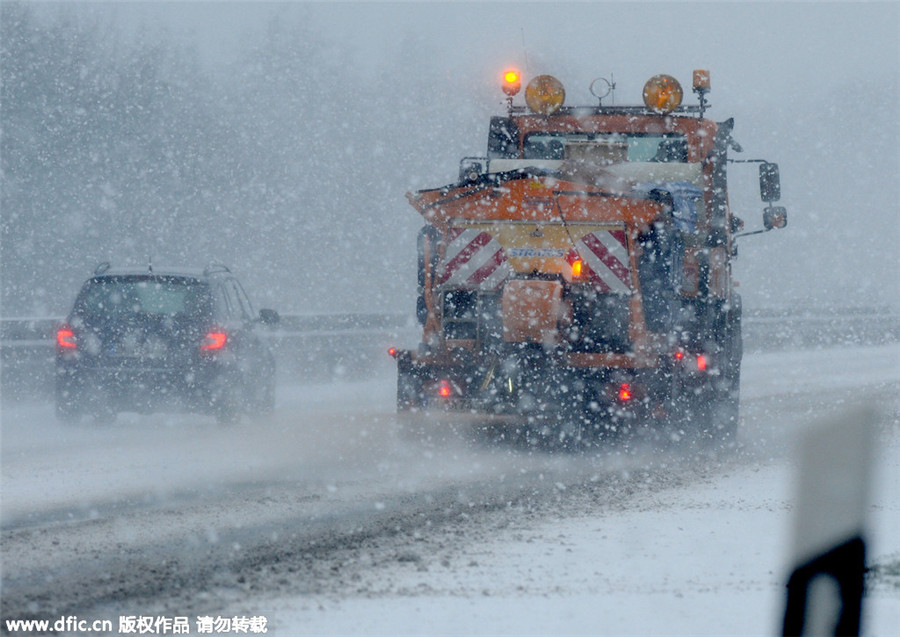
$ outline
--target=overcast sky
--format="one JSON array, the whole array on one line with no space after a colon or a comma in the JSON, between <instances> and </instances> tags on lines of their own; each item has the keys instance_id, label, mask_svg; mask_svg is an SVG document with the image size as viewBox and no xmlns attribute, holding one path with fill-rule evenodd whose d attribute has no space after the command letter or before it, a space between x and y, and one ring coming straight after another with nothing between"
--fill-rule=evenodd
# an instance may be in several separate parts
<instances>
[{"instance_id":1,"label":"overcast sky","mask_svg":"<svg viewBox=\"0 0 900 637\"><path fill-rule=\"evenodd\" d=\"M164 29L172 36L193 41L210 68L224 68L248 42L256 42L274 17L286 24L307 23L334 42L336 51L372 73L397 62L399 52L413 50L442 69L431 87L423 85L421 99L444 100L447 110L481 104L485 129L460 131L460 155L483 153L487 119L498 112L503 97L494 86L502 69L510 64L523 68L526 79L540 73L553 73L567 85L567 103L595 103L587 90L594 77L615 78L615 103L639 103L642 84L655 73L669 73L689 84L693 68L709 69L712 80L709 117L718 120L736 117L735 136L750 157L765 157L782 165L783 200L790 213L787 230L742 240L737 270L746 298L757 298L757 305L799 302L900 303L897 226L900 162L898 91L900 4L867 2L700 2L629 2L317 2L127 2L91 4L131 33ZM750 227L759 226L762 206L751 178L744 192L732 189L732 203ZM441 84L451 76L467 95L438 96ZM419 224L409 210L398 212L399 223ZM445 184L455 178L456 166L447 164ZM405 62L414 70L418 60Z\"/></svg>"},{"instance_id":2,"label":"overcast sky","mask_svg":"<svg viewBox=\"0 0 900 637\"><path fill-rule=\"evenodd\" d=\"M898 12L896 3L852 2L575 2L128 2L114 3L124 23L157 23L196 40L210 59L228 60L247 33L259 32L274 15L287 21L307 16L326 34L357 49L359 63L376 65L394 52L405 37L417 37L445 61L447 71L458 72L480 66L490 75L498 65L517 63L531 73L548 72L579 78L585 73L616 73L622 91L639 91L646 76L665 66L670 74L681 74L696 67L711 67L722 90L743 85L783 95L800 82L808 86L826 86L857 75L876 77L898 67Z\"/></svg>"}]
</instances>

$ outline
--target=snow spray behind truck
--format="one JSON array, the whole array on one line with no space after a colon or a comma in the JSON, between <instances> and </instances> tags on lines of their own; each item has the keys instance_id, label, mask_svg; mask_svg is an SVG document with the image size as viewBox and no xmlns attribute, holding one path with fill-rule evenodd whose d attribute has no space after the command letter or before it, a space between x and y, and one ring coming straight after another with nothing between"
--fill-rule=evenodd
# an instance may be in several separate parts
<instances>
[{"instance_id":1,"label":"snow spray behind truck","mask_svg":"<svg viewBox=\"0 0 900 637\"><path fill-rule=\"evenodd\" d=\"M736 238L744 225L729 206L727 181L728 151L742 151L732 137L733 119L717 123L706 118L709 72L695 70L692 84L700 104L682 106L683 90L676 78L658 74L645 84L641 106L605 106L601 103L615 84L601 78L590 85L598 105L565 107L565 88L549 74L536 77L525 87L525 107L513 104L521 86L521 75L513 69L502 76L508 114L490 119L486 156L463 158L456 184L406 194L409 201L426 221L418 236L418 318L424 329L417 350L390 350L398 365L398 410L451 410L500 419L511 415L523 429L565 442L594 440L624 429L645 428L678 438L721 440L733 437L737 430L741 357L741 303L732 274ZM765 231L786 226L786 209L771 204L781 198L778 165L762 160L744 160L758 163Z\"/></svg>"}]
</instances>

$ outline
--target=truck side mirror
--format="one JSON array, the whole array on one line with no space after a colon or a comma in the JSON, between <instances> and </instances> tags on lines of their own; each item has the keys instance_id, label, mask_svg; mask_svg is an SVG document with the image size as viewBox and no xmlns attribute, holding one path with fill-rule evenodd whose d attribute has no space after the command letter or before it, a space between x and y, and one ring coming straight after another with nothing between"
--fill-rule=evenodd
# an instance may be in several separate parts
<instances>
[{"instance_id":1,"label":"truck side mirror","mask_svg":"<svg viewBox=\"0 0 900 637\"><path fill-rule=\"evenodd\" d=\"M477 181L483 175L487 173L487 159L479 157L465 157L460 161L459 176L459 183L468 183Z\"/></svg>"},{"instance_id":2,"label":"truck side mirror","mask_svg":"<svg viewBox=\"0 0 900 637\"><path fill-rule=\"evenodd\" d=\"M781 193L780 190L780 177L778 164L769 162L762 162L759 167L759 173L760 193L762 201L769 203L780 200Z\"/></svg>"},{"instance_id":3,"label":"truck side mirror","mask_svg":"<svg viewBox=\"0 0 900 637\"><path fill-rule=\"evenodd\" d=\"M763 217L763 221L765 229L768 230L783 228L787 226L787 212L785 207L779 206L769 206L764 210Z\"/></svg>"}]
</instances>

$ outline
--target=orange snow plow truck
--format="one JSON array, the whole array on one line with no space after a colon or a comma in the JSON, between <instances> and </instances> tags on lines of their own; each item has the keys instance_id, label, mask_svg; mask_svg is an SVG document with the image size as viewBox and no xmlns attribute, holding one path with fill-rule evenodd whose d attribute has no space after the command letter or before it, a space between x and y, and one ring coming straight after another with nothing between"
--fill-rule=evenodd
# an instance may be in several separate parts
<instances>
[{"instance_id":1,"label":"orange snow plow truck","mask_svg":"<svg viewBox=\"0 0 900 637\"><path fill-rule=\"evenodd\" d=\"M710 74L695 70L693 89L700 104L682 106L683 88L674 77L659 74L645 84L643 106L604 106L594 87L615 88L611 82L595 79L590 92L599 98L596 106L566 107L564 86L551 75L536 76L525 88L525 107L513 104L522 82L517 71L507 71L502 78L508 113L491 119L486 156L463 158L457 183L407 194L408 200L426 221L418 236L418 317L424 332L416 350L391 350L398 364L397 409L457 411L508 422L535 434L566 443L595 441L619 431L643 429L676 438L726 440L737 434L741 353L741 302L731 272L742 222L729 208L727 184L728 152L741 150L732 137L733 120L718 123L704 118ZM786 226L786 209L771 204L780 198L778 165L762 160L744 160L758 163L765 230Z\"/></svg>"}]
</instances>

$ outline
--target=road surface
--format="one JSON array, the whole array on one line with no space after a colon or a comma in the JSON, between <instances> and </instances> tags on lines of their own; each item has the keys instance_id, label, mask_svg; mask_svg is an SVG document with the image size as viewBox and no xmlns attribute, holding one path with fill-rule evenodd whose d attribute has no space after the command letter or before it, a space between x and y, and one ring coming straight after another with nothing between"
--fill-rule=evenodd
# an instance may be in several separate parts
<instances>
[{"instance_id":1,"label":"road surface","mask_svg":"<svg viewBox=\"0 0 900 637\"><path fill-rule=\"evenodd\" d=\"M117 625L121 616L190 617L196 634L198 617L267 615L269 634L412 633L439 634L536 632L618 634L631 625L638 632L730 633L748 625L707 612L705 622L670 604L672 617L628 611L611 624L572 610L592 607L583 597L625 595L621 609L636 609L661 594L670 601L713 589L733 601L724 608L746 607L748 589L759 596L768 616L747 612L768 629L780 599L781 522L790 512L790 448L797 430L858 400L879 404L883 471L874 506L871 594L878 601L871 632L900 615L900 539L896 488L884 489L883 482L896 480L900 403L900 345L758 354L746 357L742 382L742 421L737 449L666 448L632 440L578 453L556 453L483 434L449 418L408 420L394 415L391 374L364 382L281 386L277 412L225 428L202 416L124 414L111 426L56 423L51 404L4 404L2 415L2 618L108 617ZM740 571L693 576L683 568L698 552L736 556L743 546L752 554L719 566ZM530 609L548 596L564 604L569 624ZM603 567L565 559L567 551L579 555L584 542L603 552ZM753 544L751 531L729 528L765 519L769 537L764 545ZM654 525L653 540L630 546L622 539L645 525ZM703 533L686 511L706 510L702 527L729 532ZM617 529L597 538L597 528ZM764 577L753 570L768 564Z\"/></svg>"}]
</instances>

